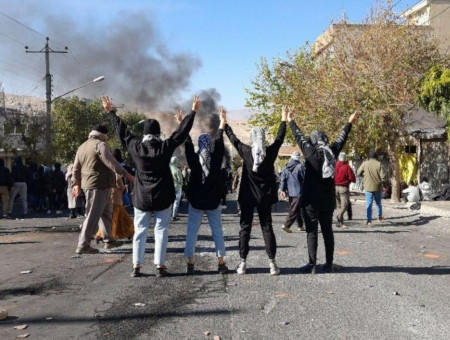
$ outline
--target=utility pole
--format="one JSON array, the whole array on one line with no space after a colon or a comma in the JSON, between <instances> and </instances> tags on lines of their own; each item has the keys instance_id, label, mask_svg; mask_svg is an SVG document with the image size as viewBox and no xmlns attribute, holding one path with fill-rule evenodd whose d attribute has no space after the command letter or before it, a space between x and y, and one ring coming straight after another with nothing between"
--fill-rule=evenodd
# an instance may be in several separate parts
<instances>
[{"instance_id":1,"label":"utility pole","mask_svg":"<svg viewBox=\"0 0 450 340\"><path fill-rule=\"evenodd\" d=\"M52 101L51 97L52 93L52 77L50 73L50 53L67 53L68 47L65 47L65 51L58 51L52 50L49 46L49 39L47 36L46 40L46 44L44 48L38 51L32 51L28 50L28 46L25 46L26 53L45 53L46 71L46 76L45 74L46 82L46 122L45 145L47 149L50 145L51 137L51 107Z\"/></svg>"}]
</instances>

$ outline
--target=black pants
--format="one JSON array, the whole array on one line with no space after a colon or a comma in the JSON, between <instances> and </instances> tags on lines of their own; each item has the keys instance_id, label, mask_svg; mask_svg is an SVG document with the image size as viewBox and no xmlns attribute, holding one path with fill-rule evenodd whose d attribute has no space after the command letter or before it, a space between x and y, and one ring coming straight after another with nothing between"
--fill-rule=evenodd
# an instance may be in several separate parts
<instances>
[{"instance_id":1,"label":"black pants","mask_svg":"<svg viewBox=\"0 0 450 340\"><path fill-rule=\"evenodd\" d=\"M276 239L273 231L271 211L271 205L257 205L256 207L258 214L265 245L265 249L269 259L275 259L276 253ZM252 226L254 211L254 206L241 204L240 226L239 239L239 250L241 259L246 259L249 252L249 244Z\"/></svg>"},{"instance_id":2,"label":"black pants","mask_svg":"<svg viewBox=\"0 0 450 340\"><path fill-rule=\"evenodd\" d=\"M304 217L307 236L307 242L309 258L309 263L315 265L317 261L318 235L318 224L320 223L322 233L324 241L326 258L326 265L333 265L334 247L334 236L332 228L333 210L329 211L317 211L310 207L306 207Z\"/></svg>"},{"instance_id":3,"label":"black pants","mask_svg":"<svg viewBox=\"0 0 450 340\"><path fill-rule=\"evenodd\" d=\"M293 222L297 222L299 228L303 228L303 217L302 219L303 210L301 206L301 196L295 196L293 197L289 196L289 209L288 214L285 221L284 226L289 228L295 223Z\"/></svg>"}]
</instances>

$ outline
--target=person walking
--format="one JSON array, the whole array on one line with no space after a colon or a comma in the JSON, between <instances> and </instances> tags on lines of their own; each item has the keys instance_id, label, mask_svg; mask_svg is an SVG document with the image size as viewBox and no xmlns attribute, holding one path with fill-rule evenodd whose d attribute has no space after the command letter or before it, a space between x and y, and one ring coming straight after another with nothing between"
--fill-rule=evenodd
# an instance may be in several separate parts
<instances>
[{"instance_id":1,"label":"person walking","mask_svg":"<svg viewBox=\"0 0 450 340\"><path fill-rule=\"evenodd\" d=\"M154 220L154 233L155 239L154 262L156 266L156 277L166 277L168 273L165 263L165 259L168 240L168 228L172 212L172 205L175 199L175 187L169 164L175 149L185 141L192 127L196 113L200 106L200 100L198 96L194 97L191 113L186 116L171 136L163 141L160 137L161 131L159 122L154 119L147 119L144 124L144 135L141 140L131 134L123 120L116 115L116 111L108 97L103 95L102 100L104 109L110 113L113 123L121 141L133 159L136 166L136 179L133 192L134 218L134 225L135 231L133 239L133 266L132 277L139 277L143 275L141 268L144 263L144 258L151 215L153 212Z\"/></svg>"},{"instance_id":2,"label":"person walking","mask_svg":"<svg viewBox=\"0 0 450 340\"><path fill-rule=\"evenodd\" d=\"M349 216L349 221L351 218L351 208L350 197L350 191L349 189L350 183L355 183L356 179L355 175L352 169L347 162L347 158L345 153L341 152L338 157L338 160L336 164L335 174L334 178L336 194L336 205L338 210L336 218L337 222L336 226L341 229L345 229L349 228L344 224L344 213L347 212Z\"/></svg>"},{"instance_id":3,"label":"person walking","mask_svg":"<svg viewBox=\"0 0 450 340\"><path fill-rule=\"evenodd\" d=\"M88 136L88 140L79 147L76 154L73 169L73 178L74 184L72 190L72 195L76 197L80 196L83 189L86 201L86 217L83 223L76 251L79 254L94 254L99 252L99 250L90 246L90 242L99 227L103 235L105 249L110 249L122 245L111 236L112 230L112 216L113 208L111 198L111 188L115 186L115 173L124 176L133 182L133 177L127 172L113 156L110 149L106 143L108 130L104 125L96 125L91 131Z\"/></svg>"},{"instance_id":4,"label":"person walking","mask_svg":"<svg viewBox=\"0 0 450 340\"><path fill-rule=\"evenodd\" d=\"M8 215L12 217L13 208L15 201L17 195L20 195L21 203L22 203L23 215L27 217L28 211L28 202L27 183L29 183L31 179L31 175L28 167L23 164L22 158L23 157L19 156L15 158L11 171L12 177L14 182L12 191L10 192L9 207Z\"/></svg>"},{"instance_id":5,"label":"person walking","mask_svg":"<svg viewBox=\"0 0 450 340\"><path fill-rule=\"evenodd\" d=\"M265 135L264 129L258 127L251 130L251 146L243 143L237 138L232 129L227 123L225 126L225 131L231 143L235 148L243 160L243 167L241 180L238 197L241 210L240 221L239 243L240 263L237 269L237 274L245 274L247 269L246 262L248 254L250 249L249 245L255 206L257 210L264 240L266 253L269 258L270 275L279 275L280 271L275 260L277 247L275 235L273 231L272 218L271 213L272 207L278 200L278 185L277 187L274 165L276 159L280 148L283 143L286 131L286 112L284 106L281 115L281 122L279 126L277 135L272 145L266 146ZM224 117L226 122L226 113Z\"/></svg>"},{"instance_id":6,"label":"person walking","mask_svg":"<svg viewBox=\"0 0 450 340\"><path fill-rule=\"evenodd\" d=\"M292 133L305 158L305 176L303 198L302 205L304 209L304 217L306 229L309 261L306 265L300 268L300 273L308 273L315 274L317 270L318 226L320 222L321 229L324 241L326 262L322 267L322 271L329 273L334 272L335 266L333 262L334 258L334 236L332 228L333 213L336 204L334 178L335 160L337 156L343 148L353 125L356 121L358 116L358 112L353 113L350 117L333 144L329 144L328 135L322 131L313 131L307 139L293 119L293 112L289 108L287 117Z\"/></svg>"},{"instance_id":7,"label":"person walking","mask_svg":"<svg viewBox=\"0 0 450 340\"><path fill-rule=\"evenodd\" d=\"M187 260L187 274L193 274L195 269L195 260L194 255L199 229L201 225L203 215L206 214L211 231L215 246L216 255L218 259L218 273L223 274L228 273L228 268L225 263L224 258L226 254L222 224L221 189L223 182L221 175L221 166L225 148L223 138L223 133L225 125L225 109L219 107L220 123L213 142L210 135L206 133L201 134L198 138L198 151L196 154L190 135L186 140L185 145L186 159L191 170L190 179L187 188L187 199L189 203L189 208L186 241L184 255ZM181 111L179 111L177 117L178 121L181 122Z\"/></svg>"},{"instance_id":8,"label":"person walking","mask_svg":"<svg viewBox=\"0 0 450 340\"><path fill-rule=\"evenodd\" d=\"M0 159L0 197L2 205L2 215L4 219L9 219L10 217L8 210L9 208L9 201L10 193L13 187L13 182L14 184L13 178L9 170L5 165L3 159Z\"/></svg>"},{"instance_id":9,"label":"person walking","mask_svg":"<svg viewBox=\"0 0 450 340\"><path fill-rule=\"evenodd\" d=\"M304 231L303 220L303 212L301 206L302 194L304 182L305 171L305 167L301 161L299 152L295 151L291 155L289 162L284 166L281 172L281 176L279 190L280 195L283 200L288 196L289 204L289 211L284 223L281 228L288 233L292 233L291 227L296 221L299 230Z\"/></svg>"},{"instance_id":10,"label":"person walking","mask_svg":"<svg viewBox=\"0 0 450 340\"><path fill-rule=\"evenodd\" d=\"M366 225L370 226L372 223L372 211L373 201L375 201L377 209L378 221L381 222L384 218L382 212L382 204L381 199L382 187L384 180L385 182L386 173L381 163L377 160L377 156L376 152L372 151L369 154L369 159L364 162L360 166L357 171L357 175L363 177L365 193L366 203L366 212L367 218Z\"/></svg>"},{"instance_id":11,"label":"person walking","mask_svg":"<svg viewBox=\"0 0 450 340\"><path fill-rule=\"evenodd\" d=\"M183 180L182 171L179 169L178 164L178 158L175 156L173 156L170 161L170 168L172 175L174 183L175 193L175 199L173 203L172 212L172 221L174 221L179 220L178 213L182 195L182 190Z\"/></svg>"}]
</instances>

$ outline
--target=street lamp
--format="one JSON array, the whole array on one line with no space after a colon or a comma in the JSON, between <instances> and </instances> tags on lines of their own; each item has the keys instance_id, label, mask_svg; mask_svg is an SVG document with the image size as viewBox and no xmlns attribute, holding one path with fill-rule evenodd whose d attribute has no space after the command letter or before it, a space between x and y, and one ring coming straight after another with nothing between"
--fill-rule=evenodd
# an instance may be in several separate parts
<instances>
[{"instance_id":1,"label":"street lamp","mask_svg":"<svg viewBox=\"0 0 450 340\"><path fill-rule=\"evenodd\" d=\"M67 92L63 94L58 96L51 100L51 104L52 103L56 100L64 96L82 88L91 84L94 83L103 81L105 78L104 76L100 76L78 87Z\"/></svg>"}]
</instances>

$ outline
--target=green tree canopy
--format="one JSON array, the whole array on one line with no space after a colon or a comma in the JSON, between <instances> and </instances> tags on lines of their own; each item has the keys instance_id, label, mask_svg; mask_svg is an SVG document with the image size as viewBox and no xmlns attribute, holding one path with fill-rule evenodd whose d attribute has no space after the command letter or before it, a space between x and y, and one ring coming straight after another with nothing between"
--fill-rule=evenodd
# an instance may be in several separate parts
<instances>
[{"instance_id":1,"label":"green tree canopy","mask_svg":"<svg viewBox=\"0 0 450 340\"><path fill-rule=\"evenodd\" d=\"M450 122L450 68L446 68L441 65L435 65L427 72L426 72L420 85L418 97L419 104L425 109L429 111L434 112L441 116Z\"/></svg>"},{"instance_id":2,"label":"green tree canopy","mask_svg":"<svg viewBox=\"0 0 450 340\"><path fill-rule=\"evenodd\" d=\"M107 144L112 148L120 148L124 157L127 161L130 161L129 156L122 147L111 124L109 114L104 111L100 98L90 101L82 100L75 96L68 99L59 99L54 103L52 113L52 151L53 159L65 165L67 165L73 162L78 148L86 139L93 126L100 124L107 125L110 139ZM145 115L137 112L128 112L121 114L121 118L130 126L130 130L138 136L142 133L142 127L139 131L141 124L137 124L142 120L145 119Z\"/></svg>"}]
</instances>

